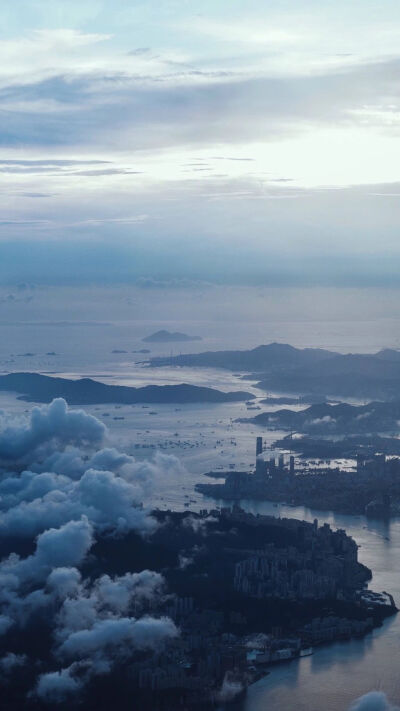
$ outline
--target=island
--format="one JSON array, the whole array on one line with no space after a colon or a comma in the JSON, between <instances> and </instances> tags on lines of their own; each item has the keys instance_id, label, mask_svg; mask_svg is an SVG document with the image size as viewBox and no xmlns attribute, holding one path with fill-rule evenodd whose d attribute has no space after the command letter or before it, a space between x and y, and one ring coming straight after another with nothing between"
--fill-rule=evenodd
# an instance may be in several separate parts
<instances>
[{"instance_id":1,"label":"island","mask_svg":"<svg viewBox=\"0 0 400 711\"><path fill-rule=\"evenodd\" d=\"M196 386L188 384L166 385L162 386L152 385L138 388L126 386L110 385L99 382L89 378L83 378L75 380L32 373L18 372L0 376L0 391L19 393L19 399L29 402L49 403L54 398L63 397L70 405L84 405L114 403L119 404L152 403L178 403L182 404L199 403L228 403L245 401L255 397L250 393L241 391L223 392L212 388Z\"/></svg>"},{"instance_id":2,"label":"island","mask_svg":"<svg viewBox=\"0 0 400 711\"><path fill-rule=\"evenodd\" d=\"M158 343L181 342L200 341L203 339L199 336L194 336L188 335L184 333L178 332L170 332L166 330L160 330L152 334L143 338L142 341L148 343Z\"/></svg>"}]
</instances>

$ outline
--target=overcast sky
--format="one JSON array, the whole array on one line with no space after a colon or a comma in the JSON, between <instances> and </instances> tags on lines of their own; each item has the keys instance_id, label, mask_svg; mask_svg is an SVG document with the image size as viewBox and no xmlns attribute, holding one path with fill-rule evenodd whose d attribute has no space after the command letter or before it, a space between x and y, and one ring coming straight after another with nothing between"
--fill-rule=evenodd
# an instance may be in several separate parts
<instances>
[{"instance_id":1,"label":"overcast sky","mask_svg":"<svg viewBox=\"0 0 400 711\"><path fill-rule=\"evenodd\" d=\"M400 171L400 3L396 0L245 0L204 0L200 4L187 0L3 0L0 38L0 282L133 282L139 278L200 280L249 284L319 283L393 285L398 283Z\"/></svg>"}]
</instances>

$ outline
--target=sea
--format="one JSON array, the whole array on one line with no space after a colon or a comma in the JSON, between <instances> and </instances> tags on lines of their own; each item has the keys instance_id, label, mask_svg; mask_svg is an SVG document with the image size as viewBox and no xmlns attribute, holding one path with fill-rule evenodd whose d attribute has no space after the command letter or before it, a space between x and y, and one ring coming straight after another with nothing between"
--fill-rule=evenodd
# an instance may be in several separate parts
<instances>
[{"instance_id":1,"label":"sea","mask_svg":"<svg viewBox=\"0 0 400 711\"><path fill-rule=\"evenodd\" d=\"M180 368L149 368L145 360L150 356L235 348L247 348L274 341L289 343L299 347L320 347L338 351L371 353L385 347L399 348L400 344L400 319L396 318L308 320L304 318L265 321L243 320L235 326L224 320L178 321L114 320L79 320L75 319L0 321L0 372L31 371L71 378L92 377L105 383L131 385L189 383L229 390L245 390L257 396L252 406L273 410L258 401L267 394L258 390L255 382L223 370ZM195 483L214 481L204 476L207 471L247 470L255 464L255 437L261 433L272 456L277 455L272 444L286 433L276 431L260 431L254 424L236 421L257 414L246 402L216 405L92 406L84 408L107 424L109 443L122 448L139 459L152 457L158 451L177 458L181 465L171 469L167 479L157 481L146 504L154 507L179 510L211 508L222 503L195 493ZM235 711L345 711L354 699L374 689L385 691L393 703L400 704L400 615L396 615L365 638L318 647L311 656L272 667L268 675L250 687L243 698L229 707ZM240 504L249 511L330 523L333 528L344 528L359 544L359 560L373 570L371 589L390 592L400 607L400 519L385 521L261 502L244 501ZM161 327L171 330L201 333L202 341L179 344L147 344L141 339ZM13 393L0 393L0 408L19 414L28 413L34 404L21 401ZM152 350L150 354L138 353L144 349Z\"/></svg>"}]
</instances>

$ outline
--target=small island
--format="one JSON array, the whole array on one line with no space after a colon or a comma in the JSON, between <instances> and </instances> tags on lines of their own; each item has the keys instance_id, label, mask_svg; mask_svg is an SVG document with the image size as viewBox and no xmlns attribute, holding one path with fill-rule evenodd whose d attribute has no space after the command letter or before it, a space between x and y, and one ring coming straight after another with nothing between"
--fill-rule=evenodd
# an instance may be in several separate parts
<instances>
[{"instance_id":1,"label":"small island","mask_svg":"<svg viewBox=\"0 0 400 711\"><path fill-rule=\"evenodd\" d=\"M158 343L181 342L200 341L203 339L199 336L194 336L188 335L184 333L178 332L170 332L166 330L160 330L152 334L143 338L142 341L148 343Z\"/></svg>"}]
</instances>

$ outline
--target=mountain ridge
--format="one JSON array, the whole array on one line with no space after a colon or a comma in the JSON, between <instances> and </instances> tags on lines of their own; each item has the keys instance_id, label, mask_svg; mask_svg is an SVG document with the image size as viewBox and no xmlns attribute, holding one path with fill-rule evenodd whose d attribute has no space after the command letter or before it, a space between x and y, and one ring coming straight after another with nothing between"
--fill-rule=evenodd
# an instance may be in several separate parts
<instances>
[{"instance_id":1,"label":"mountain ridge","mask_svg":"<svg viewBox=\"0 0 400 711\"><path fill-rule=\"evenodd\" d=\"M17 392L22 400L29 402L35 402L46 403L57 397L63 397L72 405L84 405L113 403L120 404L152 403L156 404L171 403L183 404L204 402L213 403L238 402L255 398L252 394L244 391L224 392L212 388L196 386L184 383L176 385L150 385L138 388L126 386L110 385L88 378L73 380L34 373L20 372L0 376L0 391Z\"/></svg>"}]
</instances>

